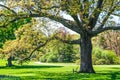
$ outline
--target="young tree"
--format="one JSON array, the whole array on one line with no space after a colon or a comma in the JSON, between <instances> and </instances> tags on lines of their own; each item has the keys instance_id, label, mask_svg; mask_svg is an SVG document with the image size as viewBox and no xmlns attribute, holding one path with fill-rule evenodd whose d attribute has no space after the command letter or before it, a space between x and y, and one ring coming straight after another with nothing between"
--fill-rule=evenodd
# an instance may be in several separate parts
<instances>
[{"instance_id":1,"label":"young tree","mask_svg":"<svg viewBox=\"0 0 120 80\"><path fill-rule=\"evenodd\" d=\"M0 20L4 25L1 24L1 27L5 27L11 23L20 19L24 19L30 17L46 17L50 19L58 22L62 24L66 27L76 32L80 35L80 39L71 41L67 41L65 40L63 41L69 43L74 44L79 44L80 46L81 59L80 70L79 72L88 73L93 73L95 72L92 65L92 57L91 59L92 53L92 46L91 39L98 34L106 30L116 30L120 29L120 25L112 25L107 24L113 15L120 16L119 14L120 6L120 1L118 0L110 0L112 1L106 0L14 0L10 0L6 2L7 6L0 4L0 6L4 8L1 9L0 15L3 19ZM65 18L64 15L65 14L70 15L70 16L72 19ZM4 12L7 10L9 10L8 14ZM15 9L17 6L17 10ZM6 22L5 24L3 23Z\"/></svg>"}]
</instances>

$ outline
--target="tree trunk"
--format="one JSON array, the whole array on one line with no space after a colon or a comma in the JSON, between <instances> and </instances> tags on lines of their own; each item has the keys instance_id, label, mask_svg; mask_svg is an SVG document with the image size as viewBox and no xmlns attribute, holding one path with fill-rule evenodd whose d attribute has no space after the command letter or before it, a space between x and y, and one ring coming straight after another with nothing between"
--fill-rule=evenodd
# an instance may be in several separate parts
<instances>
[{"instance_id":1,"label":"tree trunk","mask_svg":"<svg viewBox=\"0 0 120 80\"><path fill-rule=\"evenodd\" d=\"M7 61L8 61L8 62L7 66L10 67L12 66L12 57L10 56Z\"/></svg>"},{"instance_id":2,"label":"tree trunk","mask_svg":"<svg viewBox=\"0 0 120 80\"><path fill-rule=\"evenodd\" d=\"M81 51L80 54L81 52L80 57L81 55L80 60L81 58L80 62L81 61L80 67L80 71L78 72L85 73L95 73L95 72L92 65L92 46L91 39L90 35L86 34L87 35L81 36L80 47Z\"/></svg>"}]
</instances>

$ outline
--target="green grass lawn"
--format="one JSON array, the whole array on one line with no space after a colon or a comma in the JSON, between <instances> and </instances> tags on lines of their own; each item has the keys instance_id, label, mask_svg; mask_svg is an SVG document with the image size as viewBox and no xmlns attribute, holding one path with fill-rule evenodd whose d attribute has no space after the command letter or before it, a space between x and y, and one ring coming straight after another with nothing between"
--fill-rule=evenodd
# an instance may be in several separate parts
<instances>
[{"instance_id":1,"label":"green grass lawn","mask_svg":"<svg viewBox=\"0 0 120 80\"><path fill-rule=\"evenodd\" d=\"M27 64L22 65L24 66L14 66L10 68L6 67L5 66L5 62L1 61L0 62L0 80L120 80L120 65L95 65L94 68L96 72L96 74L90 74L78 73L80 74L76 73L73 73L72 70L77 68L78 67L80 66L74 64L68 63L69 64L61 63L46 63L48 64L44 63L34 63L34 62Z\"/></svg>"}]
</instances>

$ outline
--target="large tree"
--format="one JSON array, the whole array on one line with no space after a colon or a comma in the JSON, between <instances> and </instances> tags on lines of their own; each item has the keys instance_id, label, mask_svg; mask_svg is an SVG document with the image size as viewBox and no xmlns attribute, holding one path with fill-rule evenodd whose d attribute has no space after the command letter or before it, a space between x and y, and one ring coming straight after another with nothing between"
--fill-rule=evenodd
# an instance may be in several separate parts
<instances>
[{"instance_id":1,"label":"large tree","mask_svg":"<svg viewBox=\"0 0 120 80\"><path fill-rule=\"evenodd\" d=\"M78 72L89 73L93 73L95 72L92 65L92 57L91 59L92 53L92 47L91 38L102 32L106 30L116 30L120 29L120 26L118 25L112 25L108 24L111 18L115 16L112 15L119 16L120 11L120 1L118 0L78 0L4 0L3 3L5 5L0 4L1 8L0 15L1 19L0 20L2 22L1 25L0 23L1 27L5 27L11 23L20 19L23 19L31 17L46 17L62 24L66 27L74 31L80 35L80 39L75 40L71 41L63 40L65 42L72 44L78 44L80 45L81 53L80 51L81 58L80 71ZM65 18L64 16L66 15L70 15L71 19Z\"/></svg>"}]
</instances>

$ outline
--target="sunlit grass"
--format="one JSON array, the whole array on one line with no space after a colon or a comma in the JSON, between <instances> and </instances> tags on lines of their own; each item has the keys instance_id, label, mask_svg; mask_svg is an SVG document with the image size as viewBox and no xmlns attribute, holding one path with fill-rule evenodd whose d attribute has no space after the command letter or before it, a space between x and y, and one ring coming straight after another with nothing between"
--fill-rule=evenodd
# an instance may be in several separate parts
<instances>
[{"instance_id":1,"label":"sunlit grass","mask_svg":"<svg viewBox=\"0 0 120 80\"><path fill-rule=\"evenodd\" d=\"M1 60L0 67L0 80L119 80L120 78L120 65L95 65L94 68L96 72L96 74L87 74L79 73L79 74L71 72L73 71L71 70L76 69L80 66L74 64L68 63L69 64L65 63L53 63L55 64L51 63L38 63L30 62L29 64L25 64L22 66L17 66L19 65L15 66L11 67L12 68L4 67L6 66L2 64L6 62L3 62Z\"/></svg>"}]
</instances>

